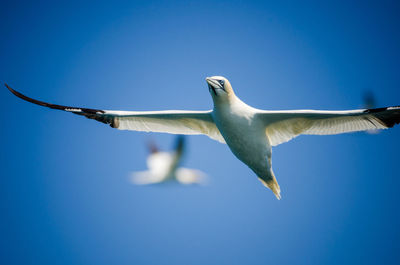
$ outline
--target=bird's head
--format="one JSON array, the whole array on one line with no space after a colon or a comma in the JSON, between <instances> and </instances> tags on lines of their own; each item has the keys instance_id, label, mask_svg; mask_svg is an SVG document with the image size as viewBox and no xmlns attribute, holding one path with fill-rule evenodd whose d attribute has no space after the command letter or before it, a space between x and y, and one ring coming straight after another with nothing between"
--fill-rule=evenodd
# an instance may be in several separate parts
<instances>
[{"instance_id":1,"label":"bird's head","mask_svg":"<svg viewBox=\"0 0 400 265\"><path fill-rule=\"evenodd\" d=\"M211 76L213 77L208 77L207 76L206 81L208 84L209 91L212 96L214 100L227 100L233 96L234 96L234 93L232 87L230 83L225 77L219 76Z\"/></svg>"}]
</instances>

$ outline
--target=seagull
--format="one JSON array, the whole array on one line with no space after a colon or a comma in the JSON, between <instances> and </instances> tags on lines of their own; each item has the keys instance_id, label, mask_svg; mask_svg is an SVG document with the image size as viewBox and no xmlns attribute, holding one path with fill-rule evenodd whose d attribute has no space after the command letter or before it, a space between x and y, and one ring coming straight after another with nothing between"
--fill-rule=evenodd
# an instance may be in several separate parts
<instances>
[{"instance_id":1,"label":"seagull","mask_svg":"<svg viewBox=\"0 0 400 265\"><path fill-rule=\"evenodd\" d=\"M102 122L120 130L129 130L151 132L159 132L175 134L195 135L204 134L217 141L227 144L234 155L251 169L265 186L272 190L277 199L281 198L280 189L272 168L272 147L288 141L301 134L310 135L328 135L375 129L384 129L392 127L400 122L400 106L380 108L339 111L302 110L291 110L275 111L256 109L246 104L236 96L228 79L221 76L206 77L208 89L213 101L213 109L206 111L169 110L165 111L117 111L63 106L39 101L28 97L14 90L6 84L7 88L17 97L38 105L69 112Z\"/></svg>"},{"instance_id":2,"label":"seagull","mask_svg":"<svg viewBox=\"0 0 400 265\"><path fill-rule=\"evenodd\" d=\"M131 178L130 177L132 183L139 185L143 185L161 183L173 181L183 184L200 184L204 183L206 174L198 170L180 167L178 167L182 159L185 148L185 136L179 135L176 140L176 145L174 151L170 152L161 152L154 143L149 143L149 148L150 154L147 160L148 171L133 172Z\"/></svg>"}]
</instances>

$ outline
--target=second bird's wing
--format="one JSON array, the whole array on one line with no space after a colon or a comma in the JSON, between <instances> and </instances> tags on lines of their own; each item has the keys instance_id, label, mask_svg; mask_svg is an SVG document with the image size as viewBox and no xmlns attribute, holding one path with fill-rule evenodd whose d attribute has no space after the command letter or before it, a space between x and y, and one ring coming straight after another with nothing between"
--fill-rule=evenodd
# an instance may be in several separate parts
<instances>
[{"instance_id":1,"label":"second bird's wing","mask_svg":"<svg viewBox=\"0 0 400 265\"><path fill-rule=\"evenodd\" d=\"M183 184L206 184L207 176L206 174L199 170L186 168L181 167L176 170L176 177L177 181Z\"/></svg>"},{"instance_id":2,"label":"second bird's wing","mask_svg":"<svg viewBox=\"0 0 400 265\"><path fill-rule=\"evenodd\" d=\"M392 107L372 109L351 110L347 111L328 111L306 110L284 111L264 111L257 113L258 118L262 120L266 127L266 133L272 146L275 146L288 141L301 134L316 135L328 135L376 129L384 129L393 127L396 124L400 123L400 106Z\"/></svg>"},{"instance_id":3,"label":"second bird's wing","mask_svg":"<svg viewBox=\"0 0 400 265\"><path fill-rule=\"evenodd\" d=\"M94 109L75 107L71 107L53 104L33 99L26 96L14 90L6 84L6 86L13 94L22 99L38 105L69 112L102 122L120 130L127 130L151 132L158 132L176 134L184 134L193 135L204 134L217 141L225 143L223 138L215 124L211 115L211 111L186 111L180 110L158 111L118 111Z\"/></svg>"}]
</instances>

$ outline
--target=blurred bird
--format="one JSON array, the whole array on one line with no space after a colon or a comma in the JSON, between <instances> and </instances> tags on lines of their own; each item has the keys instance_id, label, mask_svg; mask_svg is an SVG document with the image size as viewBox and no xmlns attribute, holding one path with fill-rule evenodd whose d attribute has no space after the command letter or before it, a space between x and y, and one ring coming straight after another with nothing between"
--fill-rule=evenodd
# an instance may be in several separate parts
<instances>
[{"instance_id":1,"label":"blurred bird","mask_svg":"<svg viewBox=\"0 0 400 265\"><path fill-rule=\"evenodd\" d=\"M181 135L176 138L175 149L171 152L161 152L157 147L154 142L149 143L149 148L150 154L147 160L148 171L133 172L131 178L132 183L139 185L153 184L174 181L184 184L205 184L206 174L198 170L180 167L178 167L182 159L183 154L185 151L185 137Z\"/></svg>"},{"instance_id":2,"label":"blurred bird","mask_svg":"<svg viewBox=\"0 0 400 265\"><path fill-rule=\"evenodd\" d=\"M384 129L389 128L400 122L400 107L388 107L384 108L341 111L296 110L276 111L271 111L256 109L246 104L236 96L229 81L221 76L206 77L208 88L213 100L214 106L212 110L206 111L179 111L175 110L165 111L115 111L64 106L47 103L27 97L6 85L9 90L17 96L32 103L51 108L66 111L102 122L120 130L128 130L160 132L176 134L204 134L213 139L227 144L235 156L253 170L263 184L272 190L276 197L280 199L280 189L272 169L272 147L288 141L301 134L324 135L336 134L374 129Z\"/></svg>"},{"instance_id":3,"label":"blurred bird","mask_svg":"<svg viewBox=\"0 0 400 265\"><path fill-rule=\"evenodd\" d=\"M364 93L363 100L364 105L363 103L364 108L371 109L376 107L376 100L374 94L370 91L368 91Z\"/></svg>"},{"instance_id":4,"label":"blurred bird","mask_svg":"<svg viewBox=\"0 0 400 265\"><path fill-rule=\"evenodd\" d=\"M370 91L368 91L364 93L363 102L364 103L363 106L365 109L371 109L376 107L376 100L374 94ZM367 130L366 133L371 134L378 134L379 132L379 130L377 129L369 129L371 130Z\"/></svg>"}]
</instances>

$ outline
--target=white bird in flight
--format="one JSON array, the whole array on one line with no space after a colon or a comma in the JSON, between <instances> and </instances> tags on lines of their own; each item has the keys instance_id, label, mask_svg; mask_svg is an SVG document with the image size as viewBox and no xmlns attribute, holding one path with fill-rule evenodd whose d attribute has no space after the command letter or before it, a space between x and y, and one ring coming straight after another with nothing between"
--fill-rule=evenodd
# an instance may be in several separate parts
<instances>
[{"instance_id":1,"label":"white bird in flight","mask_svg":"<svg viewBox=\"0 0 400 265\"><path fill-rule=\"evenodd\" d=\"M43 106L70 112L108 124L112 127L122 130L128 130L193 135L204 134L222 143L226 143L234 155L251 169L265 186L271 189L277 198L280 199L280 188L273 173L271 159L272 147L288 141L301 134L316 135L328 135L375 129L384 129L392 127L400 122L400 106L394 107L340 111L296 110L274 111L262 110L251 107L239 99L235 94L229 81L221 76L206 77L209 89L214 105L213 110L203 111L170 110L164 111L115 111L63 106L47 103L30 98L12 89L6 84L7 88L15 95L27 101Z\"/></svg>"},{"instance_id":2,"label":"white bird in flight","mask_svg":"<svg viewBox=\"0 0 400 265\"><path fill-rule=\"evenodd\" d=\"M130 177L132 183L139 185L154 184L175 181L184 184L203 184L205 181L206 174L198 170L180 167L178 167L185 151L185 137L181 135L177 137L175 149L171 152L161 152L154 143L150 143L149 147L150 151L150 154L147 160L147 165L149 170L145 171L133 172L131 178Z\"/></svg>"}]
</instances>

